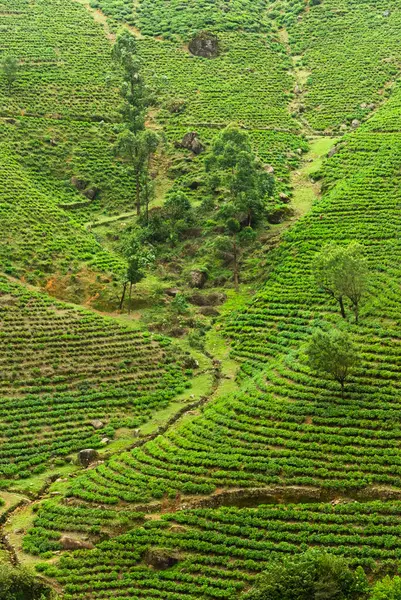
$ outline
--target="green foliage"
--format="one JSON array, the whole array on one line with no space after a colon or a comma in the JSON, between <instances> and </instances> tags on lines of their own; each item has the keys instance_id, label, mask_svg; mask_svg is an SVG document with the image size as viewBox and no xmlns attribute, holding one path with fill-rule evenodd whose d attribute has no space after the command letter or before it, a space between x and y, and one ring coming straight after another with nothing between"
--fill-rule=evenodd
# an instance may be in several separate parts
<instances>
[{"instance_id":1,"label":"green foliage","mask_svg":"<svg viewBox=\"0 0 401 600\"><path fill-rule=\"evenodd\" d=\"M173 221L177 221L183 219L187 217L191 208L191 204L187 196L182 192L175 192L168 197L164 205L165 212Z\"/></svg>"},{"instance_id":2,"label":"green foliage","mask_svg":"<svg viewBox=\"0 0 401 600\"><path fill-rule=\"evenodd\" d=\"M37 579L27 570L23 568L14 568L8 565L0 565L0 600L44 600L49 599L53 596L49 587Z\"/></svg>"},{"instance_id":3,"label":"green foliage","mask_svg":"<svg viewBox=\"0 0 401 600\"><path fill-rule=\"evenodd\" d=\"M227 216L231 213L241 220L246 220L249 227L265 216L267 209L267 201L273 190L273 177L263 169L261 164L253 153L248 134L234 125L230 125L216 136L210 153L205 160L205 167L209 177L209 187L211 191L221 195L225 204L222 209Z\"/></svg>"},{"instance_id":4,"label":"green foliage","mask_svg":"<svg viewBox=\"0 0 401 600\"><path fill-rule=\"evenodd\" d=\"M358 356L356 347L349 335L345 332L341 330L333 329L328 332L319 329L314 331L306 350L309 366L314 370L320 372L327 373L339 382L343 392L345 382L354 369L358 364Z\"/></svg>"},{"instance_id":5,"label":"green foliage","mask_svg":"<svg viewBox=\"0 0 401 600\"><path fill-rule=\"evenodd\" d=\"M123 99L123 104L121 108L121 113L123 122L130 132L137 134L145 128L145 124L146 110L149 104L149 93L143 77L142 61L138 54L137 44L135 38L126 30L119 34L113 47L112 56L115 61L120 64L123 70L123 83L121 89L121 95Z\"/></svg>"},{"instance_id":6,"label":"green foliage","mask_svg":"<svg viewBox=\"0 0 401 600\"><path fill-rule=\"evenodd\" d=\"M3 277L0 281L0 308L2 349L0 371L0 428L2 432L2 443L0 447L0 478L16 479L29 476L40 467L55 466L55 459L60 457L65 465L68 457L84 447L100 448L102 437L112 438L117 427L138 427L149 415L153 408L164 406L183 385L185 377L181 368L179 354L174 358L169 348L148 335L120 325L95 313L59 302L45 295L27 291L24 287L10 283ZM104 422L104 427L97 432L90 423L94 418Z\"/></svg>"},{"instance_id":7,"label":"green foliage","mask_svg":"<svg viewBox=\"0 0 401 600\"><path fill-rule=\"evenodd\" d=\"M368 581L362 569L352 573L344 559L315 550L306 553L300 556L290 557L271 564L258 581L253 591L245 596L250 600L356 600L365 598L368 587Z\"/></svg>"},{"instance_id":8,"label":"green foliage","mask_svg":"<svg viewBox=\"0 0 401 600\"><path fill-rule=\"evenodd\" d=\"M318 285L327 293L339 302L341 310L342 316L345 317L344 303L344 297L350 301L355 314L355 319L358 323L359 309L361 300L367 288L368 272L366 262L363 258L362 251L362 247L358 242L353 242L346 247L340 247L332 243L323 247L321 251L314 260L312 265L315 278Z\"/></svg>"},{"instance_id":9,"label":"green foliage","mask_svg":"<svg viewBox=\"0 0 401 600\"><path fill-rule=\"evenodd\" d=\"M166 600L177 600L186 596L198 599L243 598L242 592L264 581L263 572L276 576L284 592L293 584L296 597L308 600L333 598L327 594L327 588L338 592L334 598L365 599L367 595L366 578L361 568L374 569L379 565L391 569L396 568L400 549L400 539L397 532L401 517L401 504L396 501L371 502L347 502L334 506L330 503L308 503L259 505L255 508L226 507L176 511L132 529L125 534L99 544L95 550L64 556L56 563L44 565L43 570L47 576L54 577L64 586L66 600L74 600L78 594L85 594L88 585L92 586L94 598L103 596L105 592L121 596L134 593L153 598L156 590L161 590ZM166 548L184 557L172 568L158 571L146 564L142 559L148 548ZM42 524L50 530L53 521L46 519L46 512L41 509L39 517ZM267 596L268 600L290 598L273 589L276 595ZM317 594L308 596L305 588L308 583ZM383 600L398 600L398 597L384 596Z\"/></svg>"},{"instance_id":10,"label":"green foliage","mask_svg":"<svg viewBox=\"0 0 401 600\"><path fill-rule=\"evenodd\" d=\"M140 27L143 34L153 36L162 35L168 38L175 38L182 35L186 39L199 30L208 29L223 31L243 30L254 32L264 32L269 30L270 24L266 16L266 9L269 3L264 0L257 0L251 4L244 0L235 0L227 4L223 1L203 0L199 1L191 0L183 6L178 0L157 0L153 2L149 0L140 0L134 14L132 5L126 0L92 0L91 5L102 9L106 14L118 19Z\"/></svg>"},{"instance_id":11,"label":"green foliage","mask_svg":"<svg viewBox=\"0 0 401 600\"><path fill-rule=\"evenodd\" d=\"M401 600L401 579L398 575L393 578L387 576L382 580L375 584L371 593L368 600Z\"/></svg>"},{"instance_id":12,"label":"green foliage","mask_svg":"<svg viewBox=\"0 0 401 600\"><path fill-rule=\"evenodd\" d=\"M15 57L9 55L5 55L2 59L0 63L0 69L1 67L3 77L6 82L10 91L17 78L19 63Z\"/></svg>"}]
</instances>

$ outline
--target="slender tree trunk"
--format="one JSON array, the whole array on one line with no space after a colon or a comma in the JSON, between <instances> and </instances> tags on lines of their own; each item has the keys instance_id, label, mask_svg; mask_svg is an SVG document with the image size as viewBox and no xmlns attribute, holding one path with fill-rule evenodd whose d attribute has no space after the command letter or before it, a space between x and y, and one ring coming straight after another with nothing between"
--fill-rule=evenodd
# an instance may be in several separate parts
<instances>
[{"instance_id":1,"label":"slender tree trunk","mask_svg":"<svg viewBox=\"0 0 401 600\"><path fill-rule=\"evenodd\" d=\"M358 324L359 320L359 308L358 304L354 304L355 319L355 323Z\"/></svg>"},{"instance_id":2,"label":"slender tree trunk","mask_svg":"<svg viewBox=\"0 0 401 600\"><path fill-rule=\"evenodd\" d=\"M129 282L124 282L122 295L120 300L119 309L120 310L122 310L124 302L126 292L127 284Z\"/></svg>"},{"instance_id":3,"label":"slender tree trunk","mask_svg":"<svg viewBox=\"0 0 401 600\"><path fill-rule=\"evenodd\" d=\"M340 296L338 300L340 305L341 314L344 319L346 318L345 310L342 296Z\"/></svg>"},{"instance_id":4,"label":"slender tree trunk","mask_svg":"<svg viewBox=\"0 0 401 600\"><path fill-rule=\"evenodd\" d=\"M141 172L137 171L136 176L136 206L137 216L139 217L141 213L140 191L140 173Z\"/></svg>"},{"instance_id":5,"label":"slender tree trunk","mask_svg":"<svg viewBox=\"0 0 401 600\"><path fill-rule=\"evenodd\" d=\"M130 283L129 294L129 303L128 314L132 313L131 312L131 305L132 289L132 283Z\"/></svg>"},{"instance_id":6,"label":"slender tree trunk","mask_svg":"<svg viewBox=\"0 0 401 600\"><path fill-rule=\"evenodd\" d=\"M342 380L340 381L341 387L341 396L343 400L344 398L344 388L345 390L344 381Z\"/></svg>"},{"instance_id":7,"label":"slender tree trunk","mask_svg":"<svg viewBox=\"0 0 401 600\"><path fill-rule=\"evenodd\" d=\"M251 227L252 217L250 209L248 212L248 226Z\"/></svg>"},{"instance_id":8,"label":"slender tree trunk","mask_svg":"<svg viewBox=\"0 0 401 600\"><path fill-rule=\"evenodd\" d=\"M238 262L237 249L237 245L235 237L234 236L233 244L234 264L234 286L237 293L239 289L239 279Z\"/></svg>"},{"instance_id":9,"label":"slender tree trunk","mask_svg":"<svg viewBox=\"0 0 401 600\"><path fill-rule=\"evenodd\" d=\"M149 199L150 198L146 197L146 203L145 207L146 213L146 226L148 226L149 222Z\"/></svg>"}]
</instances>

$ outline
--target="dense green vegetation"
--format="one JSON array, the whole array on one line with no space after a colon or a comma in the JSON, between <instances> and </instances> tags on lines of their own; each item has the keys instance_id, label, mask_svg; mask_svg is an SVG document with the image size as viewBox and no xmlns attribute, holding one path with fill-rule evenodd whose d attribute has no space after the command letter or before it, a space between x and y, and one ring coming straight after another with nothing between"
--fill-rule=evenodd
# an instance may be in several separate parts
<instances>
[{"instance_id":1,"label":"dense green vegetation","mask_svg":"<svg viewBox=\"0 0 401 600\"><path fill-rule=\"evenodd\" d=\"M255 509L242 508L201 509L164 515L160 521L151 520L145 525L113 540L100 543L95 550L84 552L80 551L69 557L63 557L57 566L47 565L40 568L48 575L55 577L65 586L66 598L102 598L105 593L114 598L121 598L131 594L138 597L156 598L162 595L170 600L204 598L237 598L240 591L255 583L258 575L268 567L270 561L305 551L308 547L329 548L332 555L345 557L351 566L362 566L368 570L375 567L377 561L389 567L398 563L401 551L399 537L400 503L359 503L353 502L334 506L327 504L310 504L261 506ZM149 548L159 549L174 559L170 569L155 570L149 557Z\"/></svg>"},{"instance_id":2,"label":"dense green vegetation","mask_svg":"<svg viewBox=\"0 0 401 600\"><path fill-rule=\"evenodd\" d=\"M35 561L38 570L66 600L184 599L399 600L401 547L400 358L401 331L399 225L401 154L399 55L399 0L220 1L0 0L0 235L0 502L1 508L0 561ZM194 54L195 34L219 44L215 57ZM20 600L17 581L9 567L0 571L0 585ZM76 453L87 448L98 462L85 470L76 465ZM327 157L309 153L312 133L329 153ZM39 579L30 589L49 595ZM182 338L178 344L153 330ZM109 316L90 310L90 305L112 312ZM313 204L300 202L305 188ZM85 308L64 301L87 301ZM330 136L336 133L336 145L330 149Z\"/></svg>"},{"instance_id":3,"label":"dense green vegetation","mask_svg":"<svg viewBox=\"0 0 401 600\"><path fill-rule=\"evenodd\" d=\"M36 580L32 573L22 568L12 568L8 566L0 565L0 600L46 600L54 597L51 588L45 583Z\"/></svg>"},{"instance_id":4,"label":"dense green vegetation","mask_svg":"<svg viewBox=\"0 0 401 600\"><path fill-rule=\"evenodd\" d=\"M155 338L74 306L59 303L43 295L32 292L3 278L0 282L1 353L0 366L0 425L2 433L0 452L0 480L19 478L46 471L49 464L62 465L67 460L71 463L71 453L84 448L101 448L103 438L113 439L116 430L122 427L135 428L148 419L153 408L165 406L174 395L185 388L186 376L183 367L174 359L170 341L161 337ZM92 423L95 419L101 421L101 428L95 429Z\"/></svg>"}]
</instances>

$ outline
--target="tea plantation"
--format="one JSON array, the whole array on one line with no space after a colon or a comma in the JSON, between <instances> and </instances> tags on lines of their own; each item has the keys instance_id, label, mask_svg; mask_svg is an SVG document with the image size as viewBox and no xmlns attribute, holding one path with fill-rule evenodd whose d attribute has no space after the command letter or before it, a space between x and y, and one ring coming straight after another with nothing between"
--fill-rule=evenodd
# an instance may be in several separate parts
<instances>
[{"instance_id":1,"label":"tea plantation","mask_svg":"<svg viewBox=\"0 0 401 600\"><path fill-rule=\"evenodd\" d=\"M1 339L0 386L2 443L0 453L0 478L27 478L33 473L43 473L50 463L62 465L68 456L84 447L102 447L101 440L106 437L112 438L120 427L135 428L148 418L154 408L166 405L171 397L184 389L186 377L182 365L175 360L169 339L157 339L71 305L66 305L2 279L0 283Z\"/></svg>"},{"instance_id":2,"label":"tea plantation","mask_svg":"<svg viewBox=\"0 0 401 600\"><path fill-rule=\"evenodd\" d=\"M26 565L61 600L241 599L260 584L260 575L277 560L304 555L310 548L344 558L351 569L364 568L369 586L385 575L399 572L401 557L401 242L401 104L400 67L401 3L397 0L218 1L141 0L0 0L0 580L11 566ZM364 291L338 294L316 280L316 257L330 255L329 243L344 249L357 242L363 268ZM316 368L311 360L311 341L318 330L344 336L355 357L343 381L336 371ZM198 36L209 41L200 53L193 49ZM370 592L361 592L352 599L371 600ZM92 454L85 463L81 451Z\"/></svg>"}]
</instances>

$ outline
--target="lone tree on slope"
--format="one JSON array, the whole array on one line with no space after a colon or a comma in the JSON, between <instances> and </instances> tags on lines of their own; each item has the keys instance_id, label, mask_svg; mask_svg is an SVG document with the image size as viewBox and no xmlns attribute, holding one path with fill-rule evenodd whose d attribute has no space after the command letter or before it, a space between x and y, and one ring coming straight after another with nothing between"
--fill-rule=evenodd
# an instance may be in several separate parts
<instances>
[{"instance_id":1,"label":"lone tree on slope","mask_svg":"<svg viewBox=\"0 0 401 600\"><path fill-rule=\"evenodd\" d=\"M143 244L140 240L133 236L126 244L123 250L127 260L127 267L124 278L122 283L123 287L119 307L120 311L123 309L127 288L129 291L128 314L131 312L132 287L143 280L146 276L147 272L155 260L155 256L153 252L153 248L149 245Z\"/></svg>"},{"instance_id":2,"label":"lone tree on slope","mask_svg":"<svg viewBox=\"0 0 401 600\"><path fill-rule=\"evenodd\" d=\"M325 373L329 375L340 384L342 397L344 397L345 382L359 362L359 357L355 345L347 332L332 329L329 333L317 328L313 333L306 350L309 366L315 371Z\"/></svg>"},{"instance_id":3,"label":"lone tree on slope","mask_svg":"<svg viewBox=\"0 0 401 600\"><path fill-rule=\"evenodd\" d=\"M344 299L347 298L350 302L355 315L355 322L357 323L359 319L359 310L361 301L367 290L368 278L368 272L366 260L362 257L362 246L356 242L352 242L347 246L338 246L334 243L330 243L324 246L313 262L312 269L317 284L327 293L339 303L342 318L346 318Z\"/></svg>"},{"instance_id":4,"label":"lone tree on slope","mask_svg":"<svg viewBox=\"0 0 401 600\"><path fill-rule=\"evenodd\" d=\"M123 101L120 111L122 118L122 126L115 145L116 154L128 164L134 173L136 184L136 207L137 215L140 215L142 202L145 206L146 216L148 213L149 187L151 161L161 141L160 135L146 128L145 123L147 111L152 101L150 89L146 85L142 72L142 62L138 54L136 40L128 31L124 31L118 37L112 51L112 57L123 69L123 84L121 88L121 94Z\"/></svg>"},{"instance_id":5,"label":"lone tree on slope","mask_svg":"<svg viewBox=\"0 0 401 600\"><path fill-rule=\"evenodd\" d=\"M19 64L17 59L14 57L9 55L5 55L2 60L0 64L3 75L8 87L9 91L10 91L17 78Z\"/></svg>"}]
</instances>

